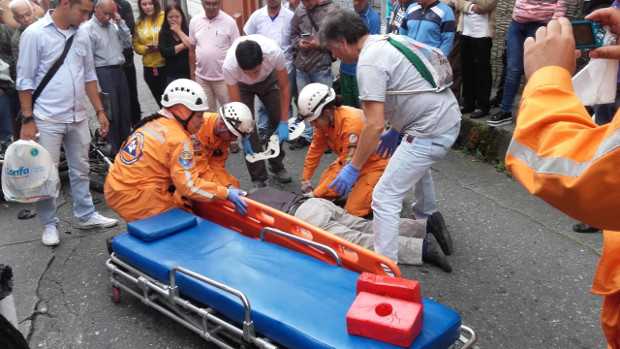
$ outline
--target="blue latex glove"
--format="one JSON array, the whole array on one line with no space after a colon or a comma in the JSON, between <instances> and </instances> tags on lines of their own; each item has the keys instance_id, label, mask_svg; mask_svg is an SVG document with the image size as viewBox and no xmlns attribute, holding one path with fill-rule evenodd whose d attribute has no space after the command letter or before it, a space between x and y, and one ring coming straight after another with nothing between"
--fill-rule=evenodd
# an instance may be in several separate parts
<instances>
[{"instance_id":1,"label":"blue latex glove","mask_svg":"<svg viewBox=\"0 0 620 349\"><path fill-rule=\"evenodd\" d=\"M283 141L288 141L289 135L289 129L288 122L286 121L280 121L280 122L276 130L276 132L279 138L280 143L285 142Z\"/></svg>"},{"instance_id":2,"label":"blue latex glove","mask_svg":"<svg viewBox=\"0 0 620 349\"><path fill-rule=\"evenodd\" d=\"M377 149L377 154L383 158L387 158L391 156L395 151L399 144L399 139L400 133L394 129L390 128L390 129L382 134L380 138L380 143Z\"/></svg>"},{"instance_id":3,"label":"blue latex glove","mask_svg":"<svg viewBox=\"0 0 620 349\"><path fill-rule=\"evenodd\" d=\"M242 141L242 145L244 152L245 155L250 155L254 154L254 152L250 141L249 136L245 136L247 137L243 137Z\"/></svg>"},{"instance_id":4,"label":"blue latex glove","mask_svg":"<svg viewBox=\"0 0 620 349\"><path fill-rule=\"evenodd\" d=\"M243 191L239 189L230 187L228 190L228 195L227 200L232 202L235 206L236 211L240 214L242 215L246 215L247 213L247 203L241 198L247 194Z\"/></svg>"},{"instance_id":5,"label":"blue latex glove","mask_svg":"<svg viewBox=\"0 0 620 349\"><path fill-rule=\"evenodd\" d=\"M329 186L329 188L337 192L341 196L347 195L350 190L357 180L359 176L359 170L354 167L349 163L339 172L336 178Z\"/></svg>"}]
</instances>

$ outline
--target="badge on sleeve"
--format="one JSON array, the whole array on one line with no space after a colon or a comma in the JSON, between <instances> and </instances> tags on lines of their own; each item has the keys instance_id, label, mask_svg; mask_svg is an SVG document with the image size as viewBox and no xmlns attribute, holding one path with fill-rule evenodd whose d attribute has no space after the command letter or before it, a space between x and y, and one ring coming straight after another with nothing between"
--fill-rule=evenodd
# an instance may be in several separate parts
<instances>
[{"instance_id":1,"label":"badge on sleeve","mask_svg":"<svg viewBox=\"0 0 620 349\"><path fill-rule=\"evenodd\" d=\"M124 145L119 153L119 157L122 163L126 165L130 165L136 162L141 158L143 154L144 136L141 132L135 132L128 140Z\"/></svg>"},{"instance_id":2,"label":"badge on sleeve","mask_svg":"<svg viewBox=\"0 0 620 349\"><path fill-rule=\"evenodd\" d=\"M193 163L193 155L191 151L182 151L179 157L179 163L183 169L189 169L192 167Z\"/></svg>"}]
</instances>

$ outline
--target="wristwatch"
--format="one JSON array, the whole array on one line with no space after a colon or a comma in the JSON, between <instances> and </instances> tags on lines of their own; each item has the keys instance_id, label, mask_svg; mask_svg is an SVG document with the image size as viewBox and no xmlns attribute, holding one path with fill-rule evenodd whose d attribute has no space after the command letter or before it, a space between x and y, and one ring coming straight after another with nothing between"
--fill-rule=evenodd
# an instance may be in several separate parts
<instances>
[{"instance_id":1,"label":"wristwatch","mask_svg":"<svg viewBox=\"0 0 620 349\"><path fill-rule=\"evenodd\" d=\"M23 125L24 125L34 121L34 119L33 115L26 116L20 113L19 118L22 126Z\"/></svg>"}]
</instances>

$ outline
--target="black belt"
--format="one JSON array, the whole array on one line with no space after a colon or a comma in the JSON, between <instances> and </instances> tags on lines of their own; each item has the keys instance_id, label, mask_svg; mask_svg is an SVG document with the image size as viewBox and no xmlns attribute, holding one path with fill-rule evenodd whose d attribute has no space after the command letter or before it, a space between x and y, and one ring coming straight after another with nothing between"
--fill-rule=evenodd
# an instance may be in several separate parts
<instances>
[{"instance_id":1,"label":"black belt","mask_svg":"<svg viewBox=\"0 0 620 349\"><path fill-rule=\"evenodd\" d=\"M97 67L97 69L122 69L123 67L124 66L120 64L118 65L109 65L105 66Z\"/></svg>"}]
</instances>

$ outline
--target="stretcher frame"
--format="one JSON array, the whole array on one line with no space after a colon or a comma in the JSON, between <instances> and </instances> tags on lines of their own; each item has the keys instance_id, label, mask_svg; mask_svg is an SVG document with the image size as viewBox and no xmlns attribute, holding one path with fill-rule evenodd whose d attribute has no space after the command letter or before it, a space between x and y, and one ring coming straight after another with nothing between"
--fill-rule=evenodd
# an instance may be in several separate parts
<instances>
[{"instance_id":1,"label":"stretcher frame","mask_svg":"<svg viewBox=\"0 0 620 349\"><path fill-rule=\"evenodd\" d=\"M257 335L253 323L251 313L251 303L244 293L234 288L182 267L174 266L169 273L169 283L165 284L156 280L119 259L115 253L111 253L110 257L106 262L106 266L110 273L110 279L112 286L112 301L119 304L121 290L139 299L146 305L158 311L197 334L205 340L225 349L248 348L275 349L280 348L270 340ZM215 309L195 303L181 296L176 285L176 276L177 272L194 278L239 298L244 308L244 320L242 324L236 324L219 315ZM331 256L339 267L343 267L341 258L335 250L330 247L280 230L266 227L260 230L259 237L264 242L266 234L272 234L279 237L291 240L324 252ZM461 333L456 343L460 343L460 349L470 349L477 341L477 334L469 327L461 324ZM230 345L226 340L231 341L237 345L236 347Z\"/></svg>"}]
</instances>

